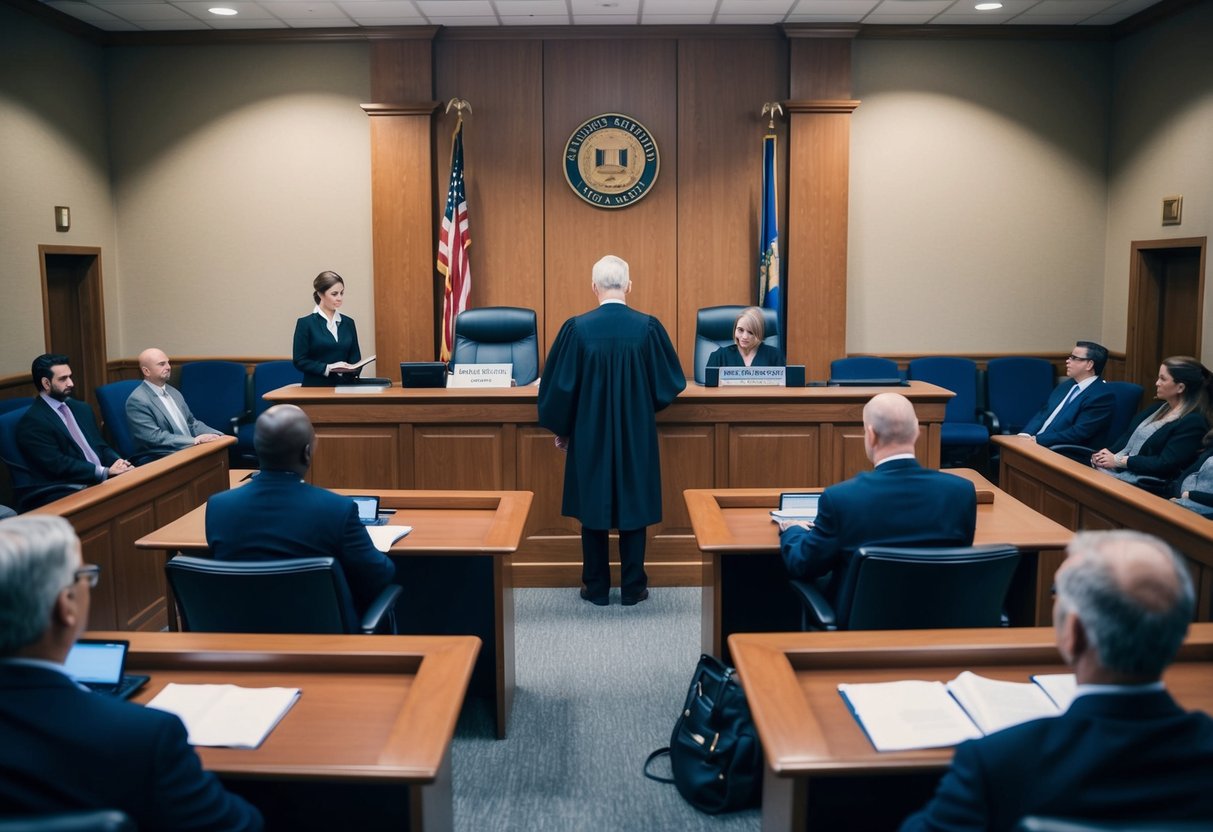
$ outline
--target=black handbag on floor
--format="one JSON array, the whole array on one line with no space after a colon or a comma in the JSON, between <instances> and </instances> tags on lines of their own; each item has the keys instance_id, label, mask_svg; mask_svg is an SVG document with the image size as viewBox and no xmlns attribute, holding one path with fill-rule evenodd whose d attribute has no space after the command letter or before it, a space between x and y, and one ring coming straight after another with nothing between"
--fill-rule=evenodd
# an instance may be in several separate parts
<instances>
[{"instance_id":1,"label":"black handbag on floor","mask_svg":"<svg viewBox=\"0 0 1213 832\"><path fill-rule=\"evenodd\" d=\"M644 766L645 777L661 782L674 783L685 800L703 812L713 814L749 807L757 803L761 795L762 758L761 749L743 689L735 677L735 670L705 653L700 658L682 711L675 724L669 747L660 749L649 755ZM650 774L649 768L654 759L669 754L673 779Z\"/></svg>"}]
</instances>

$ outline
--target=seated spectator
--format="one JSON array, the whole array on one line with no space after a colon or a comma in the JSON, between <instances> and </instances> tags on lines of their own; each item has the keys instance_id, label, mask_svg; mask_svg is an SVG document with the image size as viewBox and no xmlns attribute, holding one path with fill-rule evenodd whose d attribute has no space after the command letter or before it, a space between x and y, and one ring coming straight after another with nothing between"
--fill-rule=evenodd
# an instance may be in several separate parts
<instances>
[{"instance_id":1,"label":"seated spectator","mask_svg":"<svg viewBox=\"0 0 1213 832\"><path fill-rule=\"evenodd\" d=\"M1136 483L1143 475L1171 481L1193 462L1200 450L1202 438L1210 428L1210 419L1213 415L1213 376L1197 359L1185 356L1175 356L1166 359L1160 367L1156 385L1156 395L1162 402L1144 410L1116 442L1092 455L1091 465L1127 482Z\"/></svg>"},{"instance_id":2,"label":"seated spectator","mask_svg":"<svg viewBox=\"0 0 1213 832\"><path fill-rule=\"evenodd\" d=\"M902 824L902 832L934 830L1010 832L1024 815L1040 815L1100 822L1162 820L1211 822L1213 814L1213 719L1201 712L1184 712L1167 691L1161 677L1180 647L1195 609L1195 592L1186 564L1164 542L1136 531L1079 532L1068 547L1068 557L1056 574L1054 617L1058 651L1077 676L1077 695L1063 715L1024 723L960 745L930 804Z\"/></svg>"},{"instance_id":3,"label":"seated spectator","mask_svg":"<svg viewBox=\"0 0 1213 832\"><path fill-rule=\"evenodd\" d=\"M1107 349L1098 343L1079 340L1071 353L1065 360L1067 378L1053 390L1043 408L1025 426L1020 435L1031 436L1039 444L1046 447L1066 444L1094 447L1103 440L1114 413L1114 396L1107 389L1102 376L1108 355Z\"/></svg>"},{"instance_id":4,"label":"seated spectator","mask_svg":"<svg viewBox=\"0 0 1213 832\"><path fill-rule=\"evenodd\" d=\"M1213 520L1213 429L1204 438L1205 451L1178 477L1177 495L1172 501Z\"/></svg>"},{"instance_id":5,"label":"seated spectator","mask_svg":"<svg viewBox=\"0 0 1213 832\"><path fill-rule=\"evenodd\" d=\"M139 355L139 363L144 382L133 390L126 402L125 410L132 437L139 454L162 456L194 445L213 441L221 437L221 432L196 419L179 391L168 383L171 373L171 365L166 354L158 348L148 348Z\"/></svg>"},{"instance_id":6,"label":"seated spectator","mask_svg":"<svg viewBox=\"0 0 1213 832\"><path fill-rule=\"evenodd\" d=\"M178 716L92 692L76 684L62 666L70 650L87 625L92 587L96 585L100 569L82 564L79 540L67 520L54 516L27 516L0 520L0 815L17 816L115 808L128 814L142 832L200 830L261 830L263 820L256 809L224 789L214 774L204 771Z\"/></svg>"},{"instance_id":7,"label":"seated spectator","mask_svg":"<svg viewBox=\"0 0 1213 832\"><path fill-rule=\"evenodd\" d=\"M303 482L311 461L315 435L312 425L302 410L294 405L276 405L266 410L257 420L254 440L261 470L250 482L237 488L212 495L207 502L205 524L207 541L213 556L220 560L250 560L334 557L341 565L357 608L361 614L395 576L395 566L387 556L375 548L351 498Z\"/></svg>"}]
</instances>

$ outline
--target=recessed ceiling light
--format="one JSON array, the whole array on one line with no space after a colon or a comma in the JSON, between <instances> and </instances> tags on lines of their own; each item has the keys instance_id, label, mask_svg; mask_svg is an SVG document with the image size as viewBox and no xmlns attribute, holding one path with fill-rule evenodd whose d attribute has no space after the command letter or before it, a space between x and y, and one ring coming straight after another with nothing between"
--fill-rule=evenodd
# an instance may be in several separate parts
<instances>
[{"instance_id":1,"label":"recessed ceiling light","mask_svg":"<svg viewBox=\"0 0 1213 832\"><path fill-rule=\"evenodd\" d=\"M983 2L975 5L974 9L981 11L990 11L1002 8L1002 3L998 2Z\"/></svg>"},{"instance_id":2,"label":"recessed ceiling light","mask_svg":"<svg viewBox=\"0 0 1213 832\"><path fill-rule=\"evenodd\" d=\"M232 16L238 14L236 10L224 7L217 7L208 9L209 12L216 15L225 16Z\"/></svg>"}]
</instances>

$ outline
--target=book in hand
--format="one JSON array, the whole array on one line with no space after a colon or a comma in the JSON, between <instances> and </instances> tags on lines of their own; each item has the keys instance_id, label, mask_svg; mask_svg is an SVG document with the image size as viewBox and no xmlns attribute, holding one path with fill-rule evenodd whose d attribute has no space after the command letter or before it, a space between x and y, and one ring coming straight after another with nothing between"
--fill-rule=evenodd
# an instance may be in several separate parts
<instances>
[{"instance_id":1,"label":"book in hand","mask_svg":"<svg viewBox=\"0 0 1213 832\"><path fill-rule=\"evenodd\" d=\"M373 526L365 526L374 546L381 552L387 553L394 542L410 533L414 527L404 525L377 525Z\"/></svg>"},{"instance_id":2,"label":"book in hand","mask_svg":"<svg viewBox=\"0 0 1213 832\"><path fill-rule=\"evenodd\" d=\"M169 683L146 706L176 714L187 728L189 744L197 746L217 746L252 749L259 747L300 696L299 688L245 688L233 685L181 684Z\"/></svg>"},{"instance_id":3,"label":"book in hand","mask_svg":"<svg viewBox=\"0 0 1213 832\"><path fill-rule=\"evenodd\" d=\"M890 751L946 747L1034 719L1060 715L1068 705L1073 693L1073 675L1065 674L1033 677L1035 683L1009 682L987 678L966 671L948 682L910 680L882 683L838 685L840 693L877 751Z\"/></svg>"},{"instance_id":4,"label":"book in hand","mask_svg":"<svg viewBox=\"0 0 1213 832\"><path fill-rule=\"evenodd\" d=\"M345 362L340 362L330 370L330 373L336 373L340 374L351 373L355 373L376 359L377 355L372 355L356 363L352 364Z\"/></svg>"}]
</instances>

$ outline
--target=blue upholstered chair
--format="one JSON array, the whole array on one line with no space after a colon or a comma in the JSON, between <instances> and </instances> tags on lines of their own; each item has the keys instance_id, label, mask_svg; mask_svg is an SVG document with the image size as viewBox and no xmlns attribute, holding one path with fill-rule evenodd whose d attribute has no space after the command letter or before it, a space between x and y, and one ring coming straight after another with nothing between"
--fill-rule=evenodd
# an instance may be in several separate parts
<instances>
[{"instance_id":1,"label":"blue upholstered chair","mask_svg":"<svg viewBox=\"0 0 1213 832\"><path fill-rule=\"evenodd\" d=\"M908 379L928 382L951 391L956 395L946 404L945 417L941 430L941 443L946 463L967 459L977 451L986 452L989 440L989 429L980 420L977 399L977 370L974 362L966 358L944 356L913 359L909 364Z\"/></svg>"},{"instance_id":2,"label":"blue upholstered chair","mask_svg":"<svg viewBox=\"0 0 1213 832\"><path fill-rule=\"evenodd\" d=\"M243 364L229 361L199 361L182 364L180 374L179 389L195 418L213 428L226 434L234 434L236 422L248 412L248 374Z\"/></svg>"},{"instance_id":3,"label":"blue upholstered chair","mask_svg":"<svg viewBox=\"0 0 1213 832\"><path fill-rule=\"evenodd\" d=\"M81 484L61 483L36 484L34 477L21 451L17 436L17 424L24 415L27 407L0 414L0 458L8 469L13 490L14 506L18 512L23 512L46 504L83 488Z\"/></svg>"},{"instance_id":4,"label":"blue upholstered chair","mask_svg":"<svg viewBox=\"0 0 1213 832\"><path fill-rule=\"evenodd\" d=\"M1025 356L992 358L988 363L986 372L988 409L995 415L994 433L1017 434L1044 405L1055 384L1055 372L1052 364L1045 359Z\"/></svg>"},{"instance_id":5,"label":"blue upholstered chair","mask_svg":"<svg viewBox=\"0 0 1213 832\"><path fill-rule=\"evenodd\" d=\"M1105 382L1114 398L1114 404L1113 417L1109 424L1108 430L1100 447L1106 447L1124 433L1141 407L1141 402L1143 391L1142 385L1123 381Z\"/></svg>"},{"instance_id":6,"label":"blue upholstered chair","mask_svg":"<svg viewBox=\"0 0 1213 832\"><path fill-rule=\"evenodd\" d=\"M254 367L252 376L253 394L253 408L250 414L240 420L236 428L237 444L234 452L239 456L241 464L257 465L254 442L255 438L255 421L272 404L263 398L266 393L289 385L302 383L303 375L294 365L291 360L277 360L259 363Z\"/></svg>"},{"instance_id":7,"label":"blue upholstered chair","mask_svg":"<svg viewBox=\"0 0 1213 832\"><path fill-rule=\"evenodd\" d=\"M693 362L695 382L701 385L705 384L705 369L709 358L717 349L734 344L734 325L737 317L746 306L726 305L699 309L697 314L696 333ZM764 343L779 349L777 310L763 308Z\"/></svg>"},{"instance_id":8,"label":"blue upholstered chair","mask_svg":"<svg viewBox=\"0 0 1213 832\"><path fill-rule=\"evenodd\" d=\"M896 362L887 358L872 356L854 356L832 360L830 367L830 381L840 380L846 380L850 381L871 379L876 380L886 380L903 378L901 372Z\"/></svg>"},{"instance_id":9,"label":"blue upholstered chair","mask_svg":"<svg viewBox=\"0 0 1213 832\"><path fill-rule=\"evenodd\" d=\"M27 408L33 401L33 397L18 397L14 398L0 400L0 414L6 413L14 410Z\"/></svg>"},{"instance_id":10,"label":"blue upholstered chair","mask_svg":"<svg viewBox=\"0 0 1213 832\"><path fill-rule=\"evenodd\" d=\"M452 367L462 364L512 364L514 382L519 386L529 385L539 377L539 366L536 312L531 309L512 307L486 307L466 310L458 315L455 322L455 339L451 361Z\"/></svg>"},{"instance_id":11,"label":"blue upholstered chair","mask_svg":"<svg viewBox=\"0 0 1213 832\"><path fill-rule=\"evenodd\" d=\"M134 463L135 445L126 416L125 406L130 395L142 381L139 380L123 380L99 386L95 391L104 425L115 448L121 456Z\"/></svg>"}]
</instances>

